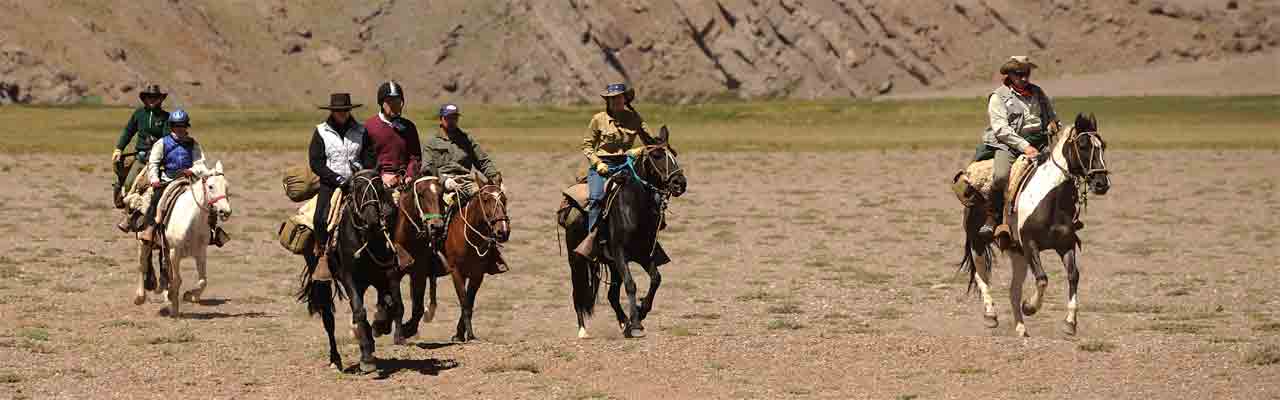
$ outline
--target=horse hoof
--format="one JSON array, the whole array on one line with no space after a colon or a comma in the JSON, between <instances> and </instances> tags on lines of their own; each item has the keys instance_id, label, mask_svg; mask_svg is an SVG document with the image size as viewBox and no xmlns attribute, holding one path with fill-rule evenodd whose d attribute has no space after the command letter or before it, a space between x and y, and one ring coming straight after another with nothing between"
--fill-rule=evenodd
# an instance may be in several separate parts
<instances>
[{"instance_id":1,"label":"horse hoof","mask_svg":"<svg viewBox=\"0 0 1280 400\"><path fill-rule=\"evenodd\" d=\"M466 341L464 337L458 336L456 335L451 338L451 342L458 343L465 343Z\"/></svg>"},{"instance_id":2,"label":"horse hoof","mask_svg":"<svg viewBox=\"0 0 1280 400\"><path fill-rule=\"evenodd\" d=\"M1028 303L1024 302L1021 307L1022 311L1025 316L1031 316L1035 315L1038 311L1038 307L1036 307Z\"/></svg>"},{"instance_id":3,"label":"horse hoof","mask_svg":"<svg viewBox=\"0 0 1280 400\"><path fill-rule=\"evenodd\" d=\"M192 291L188 291L183 293L183 300L187 302L194 303L200 303L200 295Z\"/></svg>"},{"instance_id":4,"label":"horse hoof","mask_svg":"<svg viewBox=\"0 0 1280 400\"><path fill-rule=\"evenodd\" d=\"M371 373L376 371L377 369L376 363L373 361L365 361L361 360L359 367L362 373Z\"/></svg>"},{"instance_id":5,"label":"horse hoof","mask_svg":"<svg viewBox=\"0 0 1280 400\"><path fill-rule=\"evenodd\" d=\"M139 306L145 303L146 301L146 297L145 293L141 294L138 294L134 296L133 303L134 305Z\"/></svg>"},{"instance_id":6,"label":"horse hoof","mask_svg":"<svg viewBox=\"0 0 1280 400\"><path fill-rule=\"evenodd\" d=\"M390 321L375 321L373 324L373 337L379 337L391 333L391 328Z\"/></svg>"},{"instance_id":7,"label":"horse hoof","mask_svg":"<svg viewBox=\"0 0 1280 400\"><path fill-rule=\"evenodd\" d=\"M1015 332L1018 337L1021 337L1026 338L1030 337L1029 333L1026 328L1024 324L1018 324L1015 329Z\"/></svg>"},{"instance_id":8,"label":"horse hoof","mask_svg":"<svg viewBox=\"0 0 1280 400\"><path fill-rule=\"evenodd\" d=\"M643 338L647 335L643 329L634 328L627 331L626 338Z\"/></svg>"},{"instance_id":9,"label":"horse hoof","mask_svg":"<svg viewBox=\"0 0 1280 400\"><path fill-rule=\"evenodd\" d=\"M984 326L987 328L996 328L1000 325L996 314L988 314L984 316Z\"/></svg>"},{"instance_id":10,"label":"horse hoof","mask_svg":"<svg viewBox=\"0 0 1280 400\"><path fill-rule=\"evenodd\" d=\"M580 327L578 331L577 336L579 339L586 339L590 337L589 333L588 332L585 328L586 327Z\"/></svg>"},{"instance_id":11,"label":"horse hoof","mask_svg":"<svg viewBox=\"0 0 1280 400\"><path fill-rule=\"evenodd\" d=\"M1067 335L1071 336L1075 336L1077 332L1077 326L1075 322L1063 321L1061 327L1062 332Z\"/></svg>"}]
</instances>

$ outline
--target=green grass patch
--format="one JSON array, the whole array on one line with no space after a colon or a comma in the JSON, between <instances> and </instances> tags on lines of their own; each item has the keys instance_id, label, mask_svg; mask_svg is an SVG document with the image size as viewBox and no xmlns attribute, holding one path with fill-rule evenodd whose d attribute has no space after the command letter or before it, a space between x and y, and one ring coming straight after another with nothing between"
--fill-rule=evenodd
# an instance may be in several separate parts
<instances>
[{"instance_id":1,"label":"green grass patch","mask_svg":"<svg viewBox=\"0 0 1280 400\"><path fill-rule=\"evenodd\" d=\"M804 312L802 308L798 304L792 303L786 303L784 304L770 306L767 311L771 314L800 314Z\"/></svg>"},{"instance_id":2,"label":"green grass patch","mask_svg":"<svg viewBox=\"0 0 1280 400\"><path fill-rule=\"evenodd\" d=\"M1255 348L1249 351L1245 357L1245 361L1250 364L1262 366L1272 365L1280 363L1280 345L1272 344L1267 344Z\"/></svg>"},{"instance_id":3,"label":"green grass patch","mask_svg":"<svg viewBox=\"0 0 1280 400\"><path fill-rule=\"evenodd\" d=\"M1098 340L1092 340L1080 343L1077 347L1079 350L1087 352L1111 352L1118 347L1114 344L1109 342Z\"/></svg>"},{"instance_id":4,"label":"green grass patch","mask_svg":"<svg viewBox=\"0 0 1280 400\"><path fill-rule=\"evenodd\" d=\"M1211 328L1207 326L1195 324L1185 323L1166 322L1164 323L1158 323L1142 328L1144 330L1158 332L1168 334L1199 334Z\"/></svg>"},{"instance_id":5,"label":"green grass patch","mask_svg":"<svg viewBox=\"0 0 1280 400\"><path fill-rule=\"evenodd\" d=\"M196 335L188 331L178 331L166 335L153 337L145 339L142 343L151 345L170 344L180 344L191 343L197 341Z\"/></svg>"},{"instance_id":6,"label":"green grass patch","mask_svg":"<svg viewBox=\"0 0 1280 400\"><path fill-rule=\"evenodd\" d=\"M973 148L985 122L984 103L977 98L891 101L851 100L727 102L692 105L643 104L645 118L654 129L663 124L671 126L673 145L684 151L831 151L938 148ZM1055 106L1067 122L1078 112L1094 111L1111 148L1142 149L1196 148L1280 149L1280 135L1267 132L1280 132L1280 96L1250 97L1125 97L1057 99ZM0 153L96 153L114 141L131 108L82 105L70 107L8 106L0 110L0 123L7 128L0 135ZM189 109L201 123L192 132L209 151L291 151L303 158L312 127L323 118L323 112L302 108L256 108L198 107ZM573 151L580 142L581 128L600 106L524 106L468 105L467 129L494 151ZM410 109L405 114L425 127L435 118L433 108ZM32 135L27 132L59 132L55 135ZM357 113L356 118L365 118L370 114Z\"/></svg>"},{"instance_id":7,"label":"green grass patch","mask_svg":"<svg viewBox=\"0 0 1280 400\"><path fill-rule=\"evenodd\" d=\"M792 321L783 319L776 319L770 320L767 324L767 328L770 330L796 330L803 329L804 325L796 321Z\"/></svg>"},{"instance_id":8,"label":"green grass patch","mask_svg":"<svg viewBox=\"0 0 1280 400\"><path fill-rule=\"evenodd\" d=\"M35 341L48 341L50 338L50 334L46 329L35 327L29 327L27 328L22 328L17 331L17 336L23 338Z\"/></svg>"}]
</instances>

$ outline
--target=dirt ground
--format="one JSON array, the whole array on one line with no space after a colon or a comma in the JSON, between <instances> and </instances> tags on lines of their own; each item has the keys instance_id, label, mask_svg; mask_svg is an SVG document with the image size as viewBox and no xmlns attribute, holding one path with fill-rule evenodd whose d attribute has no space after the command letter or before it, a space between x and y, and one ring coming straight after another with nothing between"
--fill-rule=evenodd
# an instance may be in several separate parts
<instances>
[{"instance_id":1,"label":"dirt ground","mask_svg":"<svg viewBox=\"0 0 1280 400\"><path fill-rule=\"evenodd\" d=\"M994 276L1002 326L983 329L980 300L965 291L966 278L955 273L961 254L960 211L946 184L968 151L876 151L845 153L735 153L686 155L690 192L675 201L664 244L672 256L644 339L623 339L606 305L591 323L592 340L577 340L565 259L557 244L553 213L562 186L581 162L570 154L497 154L507 177L514 231L506 252L513 271L487 280L479 296L475 325L482 342L463 345L447 343L457 317L456 298L442 290L440 315L405 347L379 337L380 372L367 375L339 373L327 367L322 325L292 299L301 262L276 244L274 230L293 205L281 193L278 172L297 156L257 153L221 154L232 184L231 245L211 251L209 286L202 304L186 304L179 320L161 317L159 299L137 307L130 302L137 279L131 238L114 230L117 212L110 208L103 157L0 154L0 293L0 398L531 398L544 399L643 398L898 398L1280 398L1280 324L1277 265L1280 250L1279 152L1126 151L1109 154L1113 187L1108 196L1092 198L1085 219L1080 335L1067 338L1056 329L1064 314L1064 274L1056 257L1045 254L1051 281L1046 310L1028 320L1032 338L1013 338L1007 295L1009 272L1003 259ZM348 365L357 360L357 346L341 328L341 349ZM193 283L194 268L187 262L183 278Z\"/></svg>"}]
</instances>

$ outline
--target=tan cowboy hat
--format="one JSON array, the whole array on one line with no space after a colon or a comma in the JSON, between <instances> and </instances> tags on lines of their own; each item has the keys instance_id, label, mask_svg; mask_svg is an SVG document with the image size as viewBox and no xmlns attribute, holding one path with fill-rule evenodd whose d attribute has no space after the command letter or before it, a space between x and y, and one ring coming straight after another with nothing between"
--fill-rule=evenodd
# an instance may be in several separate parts
<instances>
[{"instance_id":1,"label":"tan cowboy hat","mask_svg":"<svg viewBox=\"0 0 1280 400\"><path fill-rule=\"evenodd\" d=\"M1012 73L1017 72L1025 74L1029 74L1032 69L1038 68L1038 66L1029 60L1029 56L1012 56L1008 61L1001 66L999 72L1003 75L1009 75Z\"/></svg>"},{"instance_id":2,"label":"tan cowboy hat","mask_svg":"<svg viewBox=\"0 0 1280 400\"><path fill-rule=\"evenodd\" d=\"M628 103L632 102L636 97L634 89L623 83L608 84L604 91L601 92L601 96L605 98L611 97L619 95L623 95Z\"/></svg>"},{"instance_id":3,"label":"tan cowboy hat","mask_svg":"<svg viewBox=\"0 0 1280 400\"><path fill-rule=\"evenodd\" d=\"M334 111L346 111L360 107L364 104L351 104L350 93L333 93L331 96L329 105L318 106L319 109L324 109Z\"/></svg>"}]
</instances>

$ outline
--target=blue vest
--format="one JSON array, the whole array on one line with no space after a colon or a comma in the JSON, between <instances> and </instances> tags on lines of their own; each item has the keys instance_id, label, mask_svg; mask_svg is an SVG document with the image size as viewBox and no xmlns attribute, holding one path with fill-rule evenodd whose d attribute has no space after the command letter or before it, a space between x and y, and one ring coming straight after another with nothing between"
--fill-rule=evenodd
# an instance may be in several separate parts
<instances>
[{"instance_id":1,"label":"blue vest","mask_svg":"<svg viewBox=\"0 0 1280 400\"><path fill-rule=\"evenodd\" d=\"M190 141L186 144L177 141L172 134L165 136L163 140L165 155L162 163L164 171L168 174L172 174L185 169L189 169L193 166L192 149L194 145L194 140Z\"/></svg>"}]
</instances>

